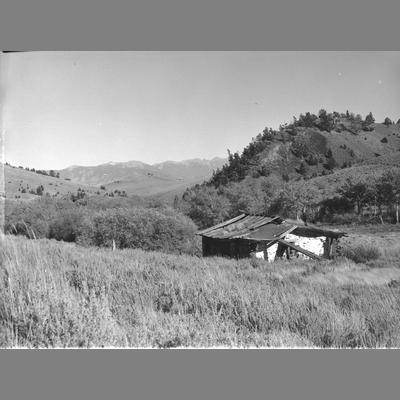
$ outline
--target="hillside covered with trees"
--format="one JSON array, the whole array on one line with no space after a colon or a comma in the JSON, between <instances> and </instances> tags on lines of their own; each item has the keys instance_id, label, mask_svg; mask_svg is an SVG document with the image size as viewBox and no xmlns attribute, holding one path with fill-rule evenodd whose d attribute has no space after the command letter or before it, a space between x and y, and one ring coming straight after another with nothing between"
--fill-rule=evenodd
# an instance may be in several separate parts
<instances>
[{"instance_id":1,"label":"hillside covered with trees","mask_svg":"<svg viewBox=\"0 0 400 400\"><path fill-rule=\"evenodd\" d=\"M292 119L292 123L281 125L277 131L267 127L240 152L231 153L228 149L228 162L214 173L211 180L187 189L178 206L201 227L206 227L244 211L250 213L277 214L293 218L300 218L314 222L347 222L364 218L398 222L400 191L400 120L395 123L388 117L378 124L371 112L364 118L348 111L342 113L320 110L317 115L308 112Z\"/></svg>"}]
</instances>

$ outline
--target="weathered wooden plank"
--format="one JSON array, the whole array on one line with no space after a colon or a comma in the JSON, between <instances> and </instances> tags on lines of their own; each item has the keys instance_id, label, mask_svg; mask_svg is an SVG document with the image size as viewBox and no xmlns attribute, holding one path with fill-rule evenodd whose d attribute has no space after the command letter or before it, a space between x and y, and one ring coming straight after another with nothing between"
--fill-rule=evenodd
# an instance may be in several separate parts
<instances>
[{"instance_id":1,"label":"weathered wooden plank","mask_svg":"<svg viewBox=\"0 0 400 400\"><path fill-rule=\"evenodd\" d=\"M275 243L281 238L290 233L298 227L296 226L292 226L290 227L286 227L286 230L282 231L278 234L272 235L274 236L260 238L252 237L250 236L254 233L253 232L244 234L240 236L236 236L234 237L239 237L244 239L249 240L256 242L269 242L268 247L273 244Z\"/></svg>"},{"instance_id":2,"label":"weathered wooden plank","mask_svg":"<svg viewBox=\"0 0 400 400\"><path fill-rule=\"evenodd\" d=\"M244 220L240 220L230 224L225 227L216 228L206 234L211 237L227 239L240 238L245 234L249 232L252 225L258 221L261 217L253 216L245 216L247 217L242 219Z\"/></svg>"},{"instance_id":3,"label":"weathered wooden plank","mask_svg":"<svg viewBox=\"0 0 400 400\"><path fill-rule=\"evenodd\" d=\"M277 217L271 218L270 220L266 221L266 220L260 223L255 225L250 228L251 231L255 230L267 224L269 224L281 219L279 216Z\"/></svg>"},{"instance_id":4,"label":"weathered wooden plank","mask_svg":"<svg viewBox=\"0 0 400 400\"><path fill-rule=\"evenodd\" d=\"M229 220L225 221L221 223L211 227L198 232L197 233L198 235L202 235L209 232L214 230L225 226L240 220L241 219L247 216L245 215L247 214L242 214L238 216Z\"/></svg>"}]
</instances>

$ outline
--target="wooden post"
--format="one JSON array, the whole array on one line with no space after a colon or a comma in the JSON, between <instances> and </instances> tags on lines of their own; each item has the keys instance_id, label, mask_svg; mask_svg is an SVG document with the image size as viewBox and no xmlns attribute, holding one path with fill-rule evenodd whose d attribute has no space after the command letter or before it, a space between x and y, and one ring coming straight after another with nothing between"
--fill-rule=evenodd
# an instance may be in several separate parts
<instances>
[{"instance_id":1,"label":"wooden post","mask_svg":"<svg viewBox=\"0 0 400 400\"><path fill-rule=\"evenodd\" d=\"M112 241L112 251L115 251L116 249L116 244L114 238Z\"/></svg>"},{"instance_id":2,"label":"wooden post","mask_svg":"<svg viewBox=\"0 0 400 400\"><path fill-rule=\"evenodd\" d=\"M286 246L285 246L280 243L279 242L278 247L276 254L276 258L282 258L285 252L286 248Z\"/></svg>"},{"instance_id":3,"label":"wooden post","mask_svg":"<svg viewBox=\"0 0 400 400\"><path fill-rule=\"evenodd\" d=\"M268 261L268 255L267 246L265 242L262 243L262 248L264 260Z\"/></svg>"},{"instance_id":4,"label":"wooden post","mask_svg":"<svg viewBox=\"0 0 400 400\"><path fill-rule=\"evenodd\" d=\"M330 259L332 254L332 248L333 242L333 238L327 238L328 244L329 242L328 251L327 258Z\"/></svg>"},{"instance_id":5,"label":"wooden post","mask_svg":"<svg viewBox=\"0 0 400 400\"><path fill-rule=\"evenodd\" d=\"M334 244L335 240L334 238L330 238L330 242L329 257L327 258L331 259L333 258L334 248L335 242Z\"/></svg>"},{"instance_id":6,"label":"wooden post","mask_svg":"<svg viewBox=\"0 0 400 400\"><path fill-rule=\"evenodd\" d=\"M325 237L325 240L323 245L324 251L323 255L326 259L330 258L330 239L329 237Z\"/></svg>"},{"instance_id":7,"label":"wooden post","mask_svg":"<svg viewBox=\"0 0 400 400\"><path fill-rule=\"evenodd\" d=\"M331 251L330 258L335 258L337 253L337 249L338 239L334 238L336 239L332 239Z\"/></svg>"}]
</instances>

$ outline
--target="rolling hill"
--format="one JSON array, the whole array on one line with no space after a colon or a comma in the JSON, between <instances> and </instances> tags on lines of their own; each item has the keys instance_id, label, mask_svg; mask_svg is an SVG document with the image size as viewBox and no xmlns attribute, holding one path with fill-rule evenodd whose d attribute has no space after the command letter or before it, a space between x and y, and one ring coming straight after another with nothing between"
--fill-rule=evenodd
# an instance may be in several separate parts
<instances>
[{"instance_id":1,"label":"rolling hill","mask_svg":"<svg viewBox=\"0 0 400 400\"><path fill-rule=\"evenodd\" d=\"M182 192L189 186L194 184L203 182L211 177L214 170L221 167L227 160L217 157L211 160L194 159L178 162L168 161L151 165L139 161L117 162L111 162L95 166L72 166L59 171L62 178L70 179L73 183L97 186L105 186L107 191L112 191L116 190L125 191L128 195L151 196L165 196L169 197Z\"/></svg>"},{"instance_id":2,"label":"rolling hill","mask_svg":"<svg viewBox=\"0 0 400 400\"><path fill-rule=\"evenodd\" d=\"M308 217L317 219L319 211L326 200L340 197L340 190L350 180L353 184L365 182L370 189L387 172L400 174L400 124L371 122L372 116L363 120L360 116L352 114L327 113L322 109L318 117L309 113L302 115L291 124L280 125L279 130L266 129L254 138L241 152L229 153L228 162L214 174L210 180L199 186L193 186L184 193L182 208L199 226L206 227L238 214L238 212L281 214L297 218L308 211Z\"/></svg>"},{"instance_id":3,"label":"rolling hill","mask_svg":"<svg viewBox=\"0 0 400 400\"><path fill-rule=\"evenodd\" d=\"M360 131L356 133L347 130L327 132L315 129L300 129L295 137L288 138L286 132L275 142L259 154L257 163L272 172L283 171L291 178L295 178L300 175L307 177L319 176L325 172L349 167L359 164L368 164L375 163L377 158L380 162L385 161L386 165L391 164L396 164L400 153L400 125L392 125L388 127L382 124L376 124L372 131Z\"/></svg>"},{"instance_id":4,"label":"rolling hill","mask_svg":"<svg viewBox=\"0 0 400 400\"><path fill-rule=\"evenodd\" d=\"M393 166L399 166L400 156L400 125L396 124L389 125L379 124L374 124L367 130L360 129L356 130L351 129L344 124L340 124L341 128L336 127L329 131L319 129L315 127L296 127L290 126L283 128L279 131L269 131L265 130L263 135L259 135L243 150L242 154L231 154L229 161L209 182L216 187L230 183L240 181L247 177L254 177L275 175L284 181L297 180L301 178L308 179L330 174L336 171L358 165Z\"/></svg>"},{"instance_id":5,"label":"rolling hill","mask_svg":"<svg viewBox=\"0 0 400 400\"><path fill-rule=\"evenodd\" d=\"M47 193L51 196L60 197L67 195L76 194L79 188L84 190L89 195L94 195L100 190L96 187L82 184L63 179L40 174L21 168L13 167L9 165L4 165L4 184L5 197L12 200L13 199L30 200L38 197L37 194L29 193L32 191L36 192L37 188L41 186L43 187L43 196Z\"/></svg>"}]
</instances>

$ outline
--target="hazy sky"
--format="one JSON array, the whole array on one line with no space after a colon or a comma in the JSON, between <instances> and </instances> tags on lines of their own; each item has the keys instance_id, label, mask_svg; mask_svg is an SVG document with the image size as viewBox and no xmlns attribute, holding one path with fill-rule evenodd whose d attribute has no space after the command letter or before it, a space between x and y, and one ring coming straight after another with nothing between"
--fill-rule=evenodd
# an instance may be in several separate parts
<instances>
[{"instance_id":1,"label":"hazy sky","mask_svg":"<svg viewBox=\"0 0 400 400\"><path fill-rule=\"evenodd\" d=\"M290 122L293 116L309 111L316 113L322 108L332 111L360 113L363 117L371 110L379 123L387 116L397 121L400 116L400 52L33 52L3 54L1 61L3 132L5 131L5 156L7 161L13 164L46 169L59 169L72 165L94 165L111 161L141 160L148 163L195 158L225 157L228 150L239 151L267 126L277 128L281 123Z\"/></svg>"}]
</instances>

